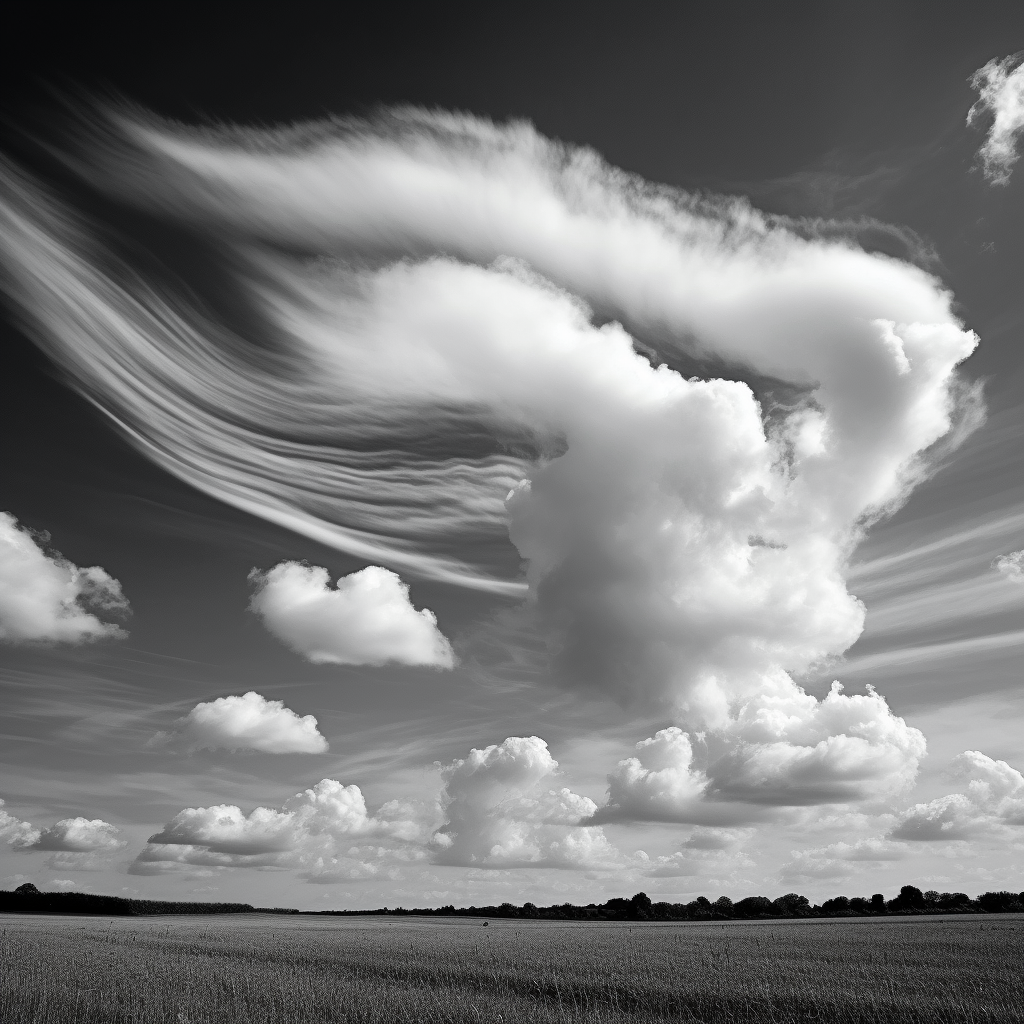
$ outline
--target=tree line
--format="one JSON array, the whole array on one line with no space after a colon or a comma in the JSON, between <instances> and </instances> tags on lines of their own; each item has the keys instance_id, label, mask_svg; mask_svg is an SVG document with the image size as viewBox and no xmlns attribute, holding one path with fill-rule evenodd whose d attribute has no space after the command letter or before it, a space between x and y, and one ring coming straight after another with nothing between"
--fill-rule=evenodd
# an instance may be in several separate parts
<instances>
[{"instance_id":1,"label":"tree line","mask_svg":"<svg viewBox=\"0 0 1024 1024\"><path fill-rule=\"evenodd\" d=\"M247 904L149 900L69 892L41 892L32 883L23 884L13 891L0 891L0 913L46 913L133 916L177 914L237 914L262 913L340 916L358 915L508 918L550 920L641 921L696 921L966 913L1001 913L1024 912L1024 893L1001 891L983 893L973 899L963 893L923 891L911 885L903 886L897 896L887 900L882 893L866 897L837 896L814 905L804 896L790 892L773 900L763 896L750 896L735 902L724 895L713 902L702 896L688 903L653 902L643 891L630 898L613 898L604 903L581 906L568 903L539 907L531 903L460 907L449 905L438 908L383 908L371 910L300 911L287 908L260 908Z\"/></svg>"}]
</instances>

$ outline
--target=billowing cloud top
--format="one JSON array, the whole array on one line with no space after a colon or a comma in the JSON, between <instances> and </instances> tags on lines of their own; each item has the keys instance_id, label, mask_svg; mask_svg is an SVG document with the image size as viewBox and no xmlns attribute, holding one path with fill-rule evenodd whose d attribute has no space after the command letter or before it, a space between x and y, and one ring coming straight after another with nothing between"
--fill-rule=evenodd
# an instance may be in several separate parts
<instances>
[{"instance_id":1,"label":"billowing cloud top","mask_svg":"<svg viewBox=\"0 0 1024 1024\"><path fill-rule=\"evenodd\" d=\"M123 617L129 610L119 582L98 566L79 568L58 553L47 554L29 530L19 527L14 515L0 511L0 639L11 642L44 641L78 643L127 635L118 624L105 621L100 617Z\"/></svg>"},{"instance_id":2,"label":"billowing cloud top","mask_svg":"<svg viewBox=\"0 0 1024 1024\"><path fill-rule=\"evenodd\" d=\"M254 750L272 753L322 753L328 750L327 740L318 732L316 719L313 715L299 716L280 701L268 700L253 690L241 696L229 696L198 704L180 721L172 734L162 733L154 737L153 745L183 745L192 749Z\"/></svg>"},{"instance_id":3,"label":"billowing cloud top","mask_svg":"<svg viewBox=\"0 0 1024 1024\"><path fill-rule=\"evenodd\" d=\"M764 807L867 799L912 780L924 744L875 694L809 697L792 676L844 652L861 634L865 609L845 586L849 557L869 524L893 510L976 418L978 395L955 372L976 345L939 280L919 268L760 214L743 201L696 198L612 169L591 151L547 141L529 126L409 110L279 132L184 128L131 112L99 114L66 163L113 200L171 222L222 259L246 328L213 303L200 307L184 283L127 265L67 205L11 166L4 170L0 247L10 291L50 353L146 454L162 466L219 498L349 552L413 575L530 599L520 614L555 651L553 674L563 684L665 709L672 724L614 772L607 814L701 820L687 801ZM287 563L259 576L253 607L276 636L317 661L450 664L450 648L389 570L370 568L331 589L326 571ZM449 854L479 863L555 856L494 822L520 820L491 804L459 829L462 770L452 769ZM691 763L693 728L712 730L718 756L706 765ZM528 782L542 758L524 749L510 756ZM490 848L464 836L494 834Z\"/></svg>"},{"instance_id":4,"label":"billowing cloud top","mask_svg":"<svg viewBox=\"0 0 1024 1024\"><path fill-rule=\"evenodd\" d=\"M986 139L979 153L986 179L993 184L1008 185L1013 166L1019 158L1017 143L1024 126L1024 52L991 61L972 75L971 84L979 92L979 98L969 112L967 120L970 125L986 115L992 117Z\"/></svg>"},{"instance_id":5,"label":"billowing cloud top","mask_svg":"<svg viewBox=\"0 0 1024 1024\"><path fill-rule=\"evenodd\" d=\"M379 665L389 662L451 669L454 664L454 655L447 639L438 630L436 617L429 609L416 610L410 602L409 589L394 572L373 565L338 580L332 589L327 569L285 561L265 573L254 569L249 578L257 587L249 608L258 614L270 632L312 663L360 664Z\"/></svg>"},{"instance_id":6,"label":"billowing cloud top","mask_svg":"<svg viewBox=\"0 0 1024 1024\"><path fill-rule=\"evenodd\" d=\"M62 820L41 831L38 839L32 844L31 849L71 853L107 852L122 848L127 844L119 838L121 830L100 819L89 820L83 817L77 817Z\"/></svg>"}]
</instances>

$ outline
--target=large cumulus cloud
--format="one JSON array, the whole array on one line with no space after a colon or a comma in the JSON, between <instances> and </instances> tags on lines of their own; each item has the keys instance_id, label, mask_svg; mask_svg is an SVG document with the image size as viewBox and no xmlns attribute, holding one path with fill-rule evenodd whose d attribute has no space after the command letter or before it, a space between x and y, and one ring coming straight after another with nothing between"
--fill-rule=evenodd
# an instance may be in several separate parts
<instances>
[{"instance_id":1,"label":"large cumulus cloud","mask_svg":"<svg viewBox=\"0 0 1024 1024\"><path fill-rule=\"evenodd\" d=\"M600 827L578 827L579 822L594 815L596 803L558 784L558 765L543 739L532 737L507 737L502 743L472 749L466 758L457 759L441 769L444 786L440 801L446 821L433 837L438 863L489 868L527 867L608 867L623 863L620 853L611 846Z\"/></svg>"},{"instance_id":2,"label":"large cumulus cloud","mask_svg":"<svg viewBox=\"0 0 1024 1024\"><path fill-rule=\"evenodd\" d=\"M119 582L98 566L80 568L56 552L47 553L30 531L19 526L14 516L7 512L0 512L0 639L10 642L47 641L78 643L126 636L124 630L115 622L103 621L108 617L122 618L129 610Z\"/></svg>"},{"instance_id":3,"label":"large cumulus cloud","mask_svg":"<svg viewBox=\"0 0 1024 1024\"><path fill-rule=\"evenodd\" d=\"M846 651L863 629L864 607L845 587L849 557L871 522L894 510L971 423L978 396L955 372L978 341L954 315L952 295L921 269L762 215L740 200L696 198L617 171L591 152L546 140L526 124L497 125L465 116L403 111L279 132L199 131L124 112L100 115L67 163L115 200L169 221L221 253L258 344L231 317L191 303L180 282L152 282L105 250L81 220L11 167L5 173L2 244L10 289L48 351L144 452L168 470L228 502L357 555L421 576L528 599L521 614L547 643L559 683L661 709L680 732L705 731L718 756L694 774L676 742L677 767L625 769L607 814L667 816L666 805L695 800L761 806L849 801L890 792L912 777L924 744L874 695L813 700L792 676ZM288 626L289 643L308 656L352 660L314 636L313 616ZM324 577L317 600L341 603Z\"/></svg>"}]
</instances>

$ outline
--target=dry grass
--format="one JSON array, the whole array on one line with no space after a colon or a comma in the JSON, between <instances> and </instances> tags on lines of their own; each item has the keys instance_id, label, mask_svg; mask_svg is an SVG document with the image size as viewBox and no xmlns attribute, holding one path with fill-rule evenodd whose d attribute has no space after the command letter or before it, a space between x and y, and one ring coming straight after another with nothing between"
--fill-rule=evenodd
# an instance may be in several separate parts
<instances>
[{"instance_id":1,"label":"dry grass","mask_svg":"<svg viewBox=\"0 0 1024 1024\"><path fill-rule=\"evenodd\" d=\"M760 1024L800 1022L1024 1022L1024 917L694 924L605 924L505 921L415 919L242 917L149 919L22 917L0 916L0 1019L7 1024L318 1024L322 1022L504 1022L630 1022L673 1021Z\"/></svg>"}]
</instances>

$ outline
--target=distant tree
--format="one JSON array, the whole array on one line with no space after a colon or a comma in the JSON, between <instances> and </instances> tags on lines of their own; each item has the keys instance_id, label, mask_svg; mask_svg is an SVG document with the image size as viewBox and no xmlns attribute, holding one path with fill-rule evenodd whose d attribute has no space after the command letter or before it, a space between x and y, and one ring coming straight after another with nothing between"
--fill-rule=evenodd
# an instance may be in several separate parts
<instances>
[{"instance_id":1,"label":"distant tree","mask_svg":"<svg viewBox=\"0 0 1024 1024\"><path fill-rule=\"evenodd\" d=\"M926 906L924 895L920 889L911 885L906 885L901 888L899 895L890 900L887 905L888 909L893 912L922 910Z\"/></svg>"},{"instance_id":2,"label":"distant tree","mask_svg":"<svg viewBox=\"0 0 1024 1024\"><path fill-rule=\"evenodd\" d=\"M528 902L523 905L523 916L529 918L534 918L538 917L538 909L532 902Z\"/></svg>"},{"instance_id":3,"label":"distant tree","mask_svg":"<svg viewBox=\"0 0 1024 1024\"><path fill-rule=\"evenodd\" d=\"M641 920L647 920L651 919L652 902L646 893L641 892L634 895L630 901L631 907L631 915L634 919Z\"/></svg>"},{"instance_id":4,"label":"distant tree","mask_svg":"<svg viewBox=\"0 0 1024 1024\"><path fill-rule=\"evenodd\" d=\"M732 917L734 912L733 901L728 897L723 895L716 900L713 905L714 913L719 916Z\"/></svg>"},{"instance_id":5,"label":"distant tree","mask_svg":"<svg viewBox=\"0 0 1024 1024\"><path fill-rule=\"evenodd\" d=\"M1017 911L1024 909L1016 893L1004 891L988 892L978 895L977 902L984 912L995 913Z\"/></svg>"},{"instance_id":6,"label":"distant tree","mask_svg":"<svg viewBox=\"0 0 1024 1024\"><path fill-rule=\"evenodd\" d=\"M863 897L854 897L850 899L850 910L859 914L868 913L871 909L871 904L869 900Z\"/></svg>"},{"instance_id":7,"label":"distant tree","mask_svg":"<svg viewBox=\"0 0 1024 1024\"><path fill-rule=\"evenodd\" d=\"M942 895L937 891L933 890L928 890L923 893L923 897L926 904L935 905L939 904Z\"/></svg>"},{"instance_id":8,"label":"distant tree","mask_svg":"<svg viewBox=\"0 0 1024 1024\"><path fill-rule=\"evenodd\" d=\"M788 893L773 901L773 906L777 914L781 916L794 917L810 916L812 912L808 899L801 895L794 893Z\"/></svg>"},{"instance_id":9,"label":"distant tree","mask_svg":"<svg viewBox=\"0 0 1024 1024\"><path fill-rule=\"evenodd\" d=\"M849 913L850 909L850 899L845 896L837 896L824 902L821 907L822 911L828 914L838 914Z\"/></svg>"},{"instance_id":10,"label":"distant tree","mask_svg":"<svg viewBox=\"0 0 1024 1024\"><path fill-rule=\"evenodd\" d=\"M871 901L871 911L874 913L886 913L886 903L884 895L880 893L872 894Z\"/></svg>"},{"instance_id":11,"label":"distant tree","mask_svg":"<svg viewBox=\"0 0 1024 1024\"><path fill-rule=\"evenodd\" d=\"M14 891L14 892L23 896L34 895L42 895L36 886L32 883L28 882L18 886Z\"/></svg>"},{"instance_id":12,"label":"distant tree","mask_svg":"<svg viewBox=\"0 0 1024 1024\"><path fill-rule=\"evenodd\" d=\"M773 915L773 906L771 900L763 896L752 896L743 899L736 903L733 909L736 916L748 917L769 916Z\"/></svg>"}]
</instances>

